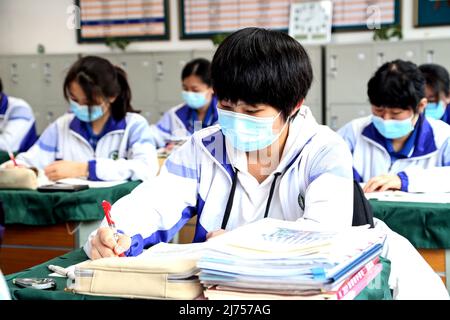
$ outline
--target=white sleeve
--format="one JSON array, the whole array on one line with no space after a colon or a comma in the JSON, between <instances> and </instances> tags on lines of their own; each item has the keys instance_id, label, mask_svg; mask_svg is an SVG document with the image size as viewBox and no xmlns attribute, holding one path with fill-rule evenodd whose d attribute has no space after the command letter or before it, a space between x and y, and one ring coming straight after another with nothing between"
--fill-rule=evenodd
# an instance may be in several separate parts
<instances>
[{"instance_id":1,"label":"white sleeve","mask_svg":"<svg viewBox=\"0 0 450 320\"><path fill-rule=\"evenodd\" d=\"M441 148L441 159L439 159L439 166L425 169L418 167L411 167L407 168L401 173L398 174L402 180L402 186L407 183L407 187L405 191L412 192L450 192L450 137Z\"/></svg>"},{"instance_id":2,"label":"white sleeve","mask_svg":"<svg viewBox=\"0 0 450 320\"><path fill-rule=\"evenodd\" d=\"M88 162L89 172L89 180L101 180L105 181L124 180L130 179L133 180L147 180L156 175L159 169L159 164L156 152L147 122L144 120L136 123L130 129L128 140L129 145L127 159L122 158L116 160L105 158L97 158Z\"/></svg>"},{"instance_id":3,"label":"white sleeve","mask_svg":"<svg viewBox=\"0 0 450 320\"><path fill-rule=\"evenodd\" d=\"M40 137L36 142L27 152L21 153L17 155L16 159L18 163L30 167L35 167L39 169L44 169L48 165L55 161L58 151L58 129L55 121L48 127L45 130Z\"/></svg>"},{"instance_id":4,"label":"white sleeve","mask_svg":"<svg viewBox=\"0 0 450 320\"><path fill-rule=\"evenodd\" d=\"M337 132L344 140L347 144L352 153L353 153L355 142L356 140L355 135L355 131L354 133L352 122L349 122L337 131Z\"/></svg>"},{"instance_id":5,"label":"white sleeve","mask_svg":"<svg viewBox=\"0 0 450 320\"><path fill-rule=\"evenodd\" d=\"M151 134L153 138L156 148L160 148L165 146L168 141L170 141L173 134L173 130L171 121L170 117L170 113L169 111L164 113L162 117L157 123L150 126Z\"/></svg>"},{"instance_id":6,"label":"white sleeve","mask_svg":"<svg viewBox=\"0 0 450 320\"><path fill-rule=\"evenodd\" d=\"M30 107L22 106L15 106L13 110L8 114L7 119L5 119L6 123L3 129L0 134L0 150L16 152L20 150L21 146L25 139L31 138L36 139L35 120L32 112ZM33 143L34 141L30 142Z\"/></svg>"},{"instance_id":7,"label":"white sleeve","mask_svg":"<svg viewBox=\"0 0 450 320\"><path fill-rule=\"evenodd\" d=\"M114 204L111 213L118 229L132 237L132 244L126 255L131 256L139 255L143 249L160 242L169 242L188 220L196 214L199 169L197 163L192 161L195 157L196 152L192 139L173 152L166 161L159 175L142 183L128 195L122 198ZM84 248L89 257L91 246L90 242L97 232L94 230Z\"/></svg>"},{"instance_id":8,"label":"white sleeve","mask_svg":"<svg viewBox=\"0 0 450 320\"><path fill-rule=\"evenodd\" d=\"M312 220L321 223L344 227L351 226L353 215L353 193L352 160L350 152L342 139L338 138L337 143L331 143L324 147L316 154L312 160L311 168L308 173L308 185L305 196L305 209L303 218Z\"/></svg>"}]
</instances>

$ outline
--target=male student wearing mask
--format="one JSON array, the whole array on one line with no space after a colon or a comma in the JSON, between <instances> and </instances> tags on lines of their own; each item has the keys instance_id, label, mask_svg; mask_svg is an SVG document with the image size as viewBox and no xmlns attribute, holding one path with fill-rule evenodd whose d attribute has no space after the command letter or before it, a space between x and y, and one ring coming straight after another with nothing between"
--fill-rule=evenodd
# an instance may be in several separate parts
<instances>
[{"instance_id":1,"label":"male student wearing mask","mask_svg":"<svg viewBox=\"0 0 450 320\"><path fill-rule=\"evenodd\" d=\"M425 79L422 73L414 63L397 60L385 64L379 68L368 83L368 92L369 100L372 106L372 115L354 120L344 126L338 131L347 143L353 155L354 176L357 181L366 183L364 188L365 192L392 190L399 190L413 192L441 191L445 192L450 191L450 128L446 123L425 117L424 112L428 102L425 96Z\"/></svg>"},{"instance_id":2,"label":"male student wearing mask","mask_svg":"<svg viewBox=\"0 0 450 320\"><path fill-rule=\"evenodd\" d=\"M84 248L91 259L116 256L124 252L126 256L137 256L145 249L157 243L169 241L192 216L197 215L197 223L193 242L202 242L212 236L267 217L340 229L351 226L353 213L353 186L351 153L343 140L329 128L318 124L309 109L302 104L312 81L312 70L308 54L298 42L284 33L256 28L247 28L235 32L224 40L217 50L212 62L212 84L218 99L219 124L197 132L167 159L159 176L140 185L130 194L113 205L112 214L121 234L116 242L112 231L104 221L99 229L93 232ZM397 298L401 296L398 286L399 282L405 289L403 296L408 298L408 291L417 296L431 290L431 297L448 297L446 290L439 278L405 239L391 231L378 220L377 227L386 229L388 236L384 254L392 261L393 276L390 282ZM407 271L412 262L420 272L418 276Z\"/></svg>"}]
</instances>

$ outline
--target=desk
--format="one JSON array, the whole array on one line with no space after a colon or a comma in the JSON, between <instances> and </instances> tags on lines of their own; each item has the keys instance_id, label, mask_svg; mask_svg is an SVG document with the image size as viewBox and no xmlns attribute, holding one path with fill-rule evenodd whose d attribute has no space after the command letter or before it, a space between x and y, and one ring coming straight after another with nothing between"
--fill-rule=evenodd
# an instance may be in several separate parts
<instances>
[{"instance_id":1,"label":"desk","mask_svg":"<svg viewBox=\"0 0 450 320\"><path fill-rule=\"evenodd\" d=\"M133 181L108 188L96 188L70 193L62 192L46 193L30 190L0 190L0 199L3 203L6 228L2 247L0 254L1 270L6 274L19 271L70 251L83 245L91 231L97 228L104 216L100 201L104 199L112 203L131 192L141 181Z\"/></svg>"},{"instance_id":2,"label":"desk","mask_svg":"<svg viewBox=\"0 0 450 320\"><path fill-rule=\"evenodd\" d=\"M434 270L439 274L450 291L450 204L436 203L424 203L400 202L369 200L373 209L375 217L383 221L394 231L408 239L418 250Z\"/></svg>"},{"instance_id":3,"label":"desk","mask_svg":"<svg viewBox=\"0 0 450 320\"><path fill-rule=\"evenodd\" d=\"M69 253L46 262L24 271L6 276L7 283L11 292L12 299L27 300L86 300L115 299L110 297L105 297L76 294L64 291L67 282L66 278L54 277L57 283L57 287L55 291L39 290L28 288L19 288L12 283L13 279L19 277L47 277L50 272L46 266L52 264L66 267L84 261L87 257L82 249L78 249ZM383 259L380 260L383 265L383 271L355 298L358 300L388 300L392 299L388 284L388 279L390 272L390 261Z\"/></svg>"}]
</instances>

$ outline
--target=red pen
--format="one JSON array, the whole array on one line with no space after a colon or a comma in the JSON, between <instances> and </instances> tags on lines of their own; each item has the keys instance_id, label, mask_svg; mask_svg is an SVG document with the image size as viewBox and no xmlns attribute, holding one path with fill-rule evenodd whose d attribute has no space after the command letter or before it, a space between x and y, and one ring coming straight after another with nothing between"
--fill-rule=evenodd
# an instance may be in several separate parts
<instances>
[{"instance_id":1,"label":"red pen","mask_svg":"<svg viewBox=\"0 0 450 320\"><path fill-rule=\"evenodd\" d=\"M16 167L18 166L13 153L9 151L8 153L11 161L12 161L15 167Z\"/></svg>"},{"instance_id":2,"label":"red pen","mask_svg":"<svg viewBox=\"0 0 450 320\"><path fill-rule=\"evenodd\" d=\"M115 224L111 217L110 210L111 212L111 205L108 201L104 200L102 201L102 205L107 222L109 226L114 233L114 237L117 244L118 238L118 233L117 233ZM123 257L125 257L125 255L126 254L122 253L118 256Z\"/></svg>"}]
</instances>

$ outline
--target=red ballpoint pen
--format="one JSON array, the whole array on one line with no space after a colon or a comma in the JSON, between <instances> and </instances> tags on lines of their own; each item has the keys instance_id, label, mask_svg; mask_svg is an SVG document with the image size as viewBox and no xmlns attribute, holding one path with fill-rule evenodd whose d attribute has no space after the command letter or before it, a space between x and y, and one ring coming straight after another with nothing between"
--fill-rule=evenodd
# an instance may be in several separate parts
<instances>
[{"instance_id":1,"label":"red ballpoint pen","mask_svg":"<svg viewBox=\"0 0 450 320\"><path fill-rule=\"evenodd\" d=\"M108 201L104 200L102 201L102 205L107 222L109 226L113 231L114 232L114 236L116 243L118 240L118 235L115 224L111 217L110 210L111 212L111 205ZM122 253L118 256L123 257L125 257L125 255L126 254Z\"/></svg>"}]
</instances>

